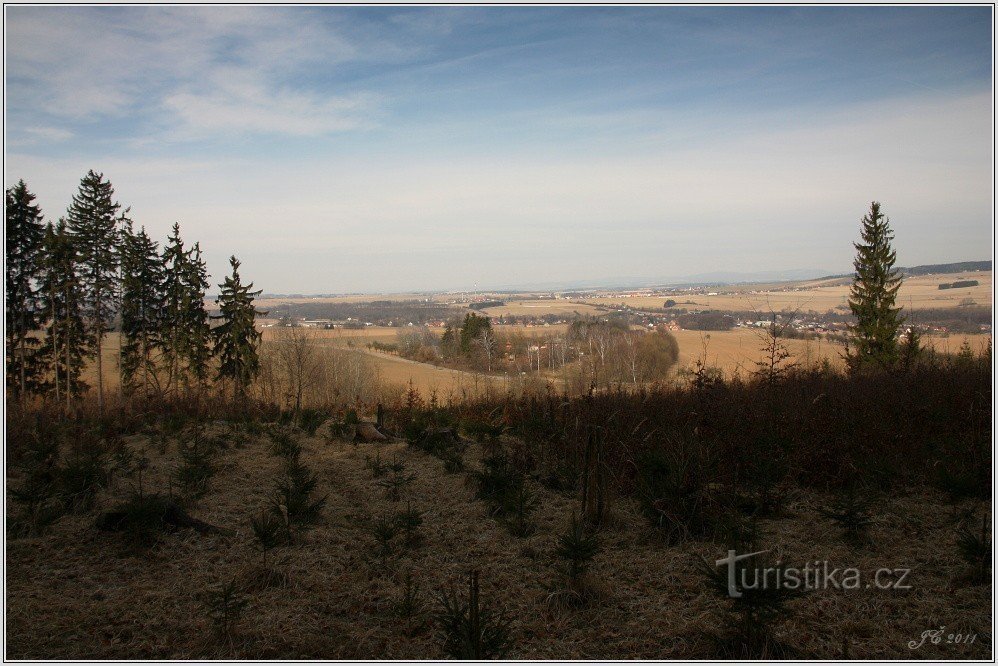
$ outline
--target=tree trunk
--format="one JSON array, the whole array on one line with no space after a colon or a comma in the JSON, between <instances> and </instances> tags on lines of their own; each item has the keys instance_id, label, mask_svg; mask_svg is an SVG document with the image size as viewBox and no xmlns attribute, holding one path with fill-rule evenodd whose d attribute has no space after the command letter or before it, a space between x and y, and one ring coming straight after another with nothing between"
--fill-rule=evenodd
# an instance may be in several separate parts
<instances>
[{"instance_id":1,"label":"tree trunk","mask_svg":"<svg viewBox=\"0 0 998 666\"><path fill-rule=\"evenodd\" d=\"M26 388L25 350L26 336L25 330L24 313L22 308L21 318L20 345L20 392L19 399L23 402L25 398Z\"/></svg>"},{"instance_id":2,"label":"tree trunk","mask_svg":"<svg viewBox=\"0 0 998 666\"><path fill-rule=\"evenodd\" d=\"M56 403L60 402L59 370L58 369L59 358L58 349L58 323L55 305L55 299L52 298L51 330L52 332L52 357L55 387L55 391Z\"/></svg>"},{"instance_id":3,"label":"tree trunk","mask_svg":"<svg viewBox=\"0 0 998 666\"><path fill-rule=\"evenodd\" d=\"M71 408L71 396L72 392L71 388L72 374L70 362L71 335L69 325L69 301L67 300L67 305L65 327L66 334L65 347L66 371L66 406L68 415ZM65 298L68 298L68 290Z\"/></svg>"},{"instance_id":4,"label":"tree trunk","mask_svg":"<svg viewBox=\"0 0 998 666\"><path fill-rule=\"evenodd\" d=\"M99 325L96 337L97 369L98 397L98 413L103 415L104 407L103 380L102 359L102 340L103 336L102 325Z\"/></svg>"}]
</instances>

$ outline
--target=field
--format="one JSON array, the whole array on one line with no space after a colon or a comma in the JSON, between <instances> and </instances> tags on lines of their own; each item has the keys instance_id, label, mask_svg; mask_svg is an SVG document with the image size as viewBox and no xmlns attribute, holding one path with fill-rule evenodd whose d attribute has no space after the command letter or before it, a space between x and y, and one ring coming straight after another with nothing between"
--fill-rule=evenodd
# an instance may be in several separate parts
<instances>
[{"instance_id":1,"label":"field","mask_svg":"<svg viewBox=\"0 0 998 666\"><path fill-rule=\"evenodd\" d=\"M608 305L627 305L638 309L661 310L666 299L671 298L677 301L677 307L709 309L728 311L755 311L763 313L784 310L815 311L821 313L847 306L849 283L847 279L830 280L766 285L730 285L705 290L718 292L713 296L676 292L672 295L619 298L602 297L585 299L586 303ZM992 273L980 271L960 274L947 274L911 277L904 281L898 295L897 302L900 306L914 310L929 308L946 308L957 307L966 299L971 299L978 305L991 306ZM954 282L958 280L977 280L980 284L975 287L940 290L938 284Z\"/></svg>"},{"instance_id":2,"label":"field","mask_svg":"<svg viewBox=\"0 0 998 666\"><path fill-rule=\"evenodd\" d=\"M512 387L510 378L446 368L427 363L422 363L369 349L366 345L373 342L394 343L401 329L373 326L361 329L314 330L310 332L320 345L329 345L364 355L374 363L379 381L389 386L406 387L410 384L425 397L435 392L439 397L477 394L489 386L499 391ZM728 331L703 332L682 330L674 332L680 351L679 361L671 376L675 378L679 370L692 367L696 360L703 356L705 342L707 363L722 370L728 376L738 373L744 375L756 369L756 363L763 358L762 341L758 330L739 328ZM790 340L784 342L797 363L818 364L826 358L833 367L842 367L844 346L823 340ZM976 353L982 351L991 337L985 334L956 334L945 337L925 336L924 341L940 352L957 353L965 340ZM118 387L118 336L110 333L104 340L104 372L106 390L116 392ZM507 333L520 333L528 337L542 338L564 334L568 325L545 326L497 326L495 330ZM83 378L96 387L96 365L91 363ZM562 376L556 372L543 375L557 386ZM276 328L263 329L264 340L273 340Z\"/></svg>"}]
</instances>

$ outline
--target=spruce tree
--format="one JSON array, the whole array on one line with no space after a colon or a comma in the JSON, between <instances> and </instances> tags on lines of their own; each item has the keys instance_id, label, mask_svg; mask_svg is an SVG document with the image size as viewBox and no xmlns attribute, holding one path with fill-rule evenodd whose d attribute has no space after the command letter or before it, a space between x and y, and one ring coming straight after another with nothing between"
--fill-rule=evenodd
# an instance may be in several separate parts
<instances>
[{"instance_id":1,"label":"spruce tree","mask_svg":"<svg viewBox=\"0 0 998 666\"><path fill-rule=\"evenodd\" d=\"M212 344L209 318L205 305L205 297L209 282L209 276L199 243L195 243L187 258L184 276L188 305L185 311L185 332L187 339L185 358L189 374L201 388L209 379L208 366L212 353Z\"/></svg>"},{"instance_id":2,"label":"spruce tree","mask_svg":"<svg viewBox=\"0 0 998 666\"><path fill-rule=\"evenodd\" d=\"M192 249L187 250L181 237L179 223L174 225L163 252L164 274L163 292L164 298L164 324L162 330L162 347L168 375L168 385L178 391L181 384L189 390L192 379L200 385L208 379L208 362L211 355L211 337L209 321L204 302L208 281L208 275L199 244L195 244Z\"/></svg>"},{"instance_id":3,"label":"spruce tree","mask_svg":"<svg viewBox=\"0 0 998 666\"><path fill-rule=\"evenodd\" d=\"M90 170L81 180L78 192L68 210L68 223L76 251L79 280L88 332L94 338L97 366L98 409L103 412L104 398L102 350L104 333L108 330L116 310L119 291L119 205L114 199L114 189L110 182L104 179L103 175Z\"/></svg>"},{"instance_id":4,"label":"spruce tree","mask_svg":"<svg viewBox=\"0 0 998 666\"><path fill-rule=\"evenodd\" d=\"M38 356L52 376L52 382L45 385L58 401L64 400L68 410L73 400L89 388L80 378L88 356L93 353L94 342L84 324L75 260L76 252L65 219L61 218L55 227L51 223L46 227L40 288L41 305L40 311L45 320L44 337Z\"/></svg>"},{"instance_id":5,"label":"spruce tree","mask_svg":"<svg viewBox=\"0 0 998 666\"><path fill-rule=\"evenodd\" d=\"M29 335L38 326L37 315L38 299L36 284L39 276L42 246L45 232L40 208L32 203L36 197L27 188L22 179L16 185L6 190L6 213L5 222L6 252L5 313L6 331L7 387L11 394L20 397L27 393L36 373L32 351L38 342Z\"/></svg>"},{"instance_id":6,"label":"spruce tree","mask_svg":"<svg viewBox=\"0 0 998 666\"><path fill-rule=\"evenodd\" d=\"M231 381L233 385L233 398L238 401L244 397L246 388L259 372L259 361L257 349L261 334L255 327L255 317L266 313L257 311L253 304L254 297L260 294L260 290L252 291L253 284L243 285L238 271L240 263L233 255L229 260L233 271L220 286L220 294L216 301L220 309L220 314L214 317L222 322L213 331L215 339L215 353L219 358L217 379Z\"/></svg>"},{"instance_id":7,"label":"spruce tree","mask_svg":"<svg viewBox=\"0 0 998 666\"><path fill-rule=\"evenodd\" d=\"M164 279L163 287L164 307L163 325L161 331L161 343L166 366L168 387L175 389L180 380L180 361L185 355L185 334L183 325L184 315L183 311L186 303L186 290L184 286L184 277L186 270L187 253L184 248L184 243L180 235L179 224L175 223L163 249Z\"/></svg>"},{"instance_id":8,"label":"spruce tree","mask_svg":"<svg viewBox=\"0 0 998 666\"><path fill-rule=\"evenodd\" d=\"M139 385L147 398L152 389L158 386L155 361L153 355L158 343L164 305L163 288L163 265L158 250L158 244L150 238L143 227L136 234L129 220L123 230L121 264L122 281L121 314L121 366L123 391L130 395Z\"/></svg>"},{"instance_id":9,"label":"spruce tree","mask_svg":"<svg viewBox=\"0 0 998 666\"><path fill-rule=\"evenodd\" d=\"M847 350L847 359L851 368L856 369L867 367L891 368L898 359L898 332L904 320L895 304L896 298L902 279L895 269L896 253L892 247L893 234L889 220L882 212L879 202L872 202L869 213L862 219L861 243L854 243L857 253L854 263L855 273L850 293L849 306L858 321L851 328L853 349Z\"/></svg>"}]
</instances>

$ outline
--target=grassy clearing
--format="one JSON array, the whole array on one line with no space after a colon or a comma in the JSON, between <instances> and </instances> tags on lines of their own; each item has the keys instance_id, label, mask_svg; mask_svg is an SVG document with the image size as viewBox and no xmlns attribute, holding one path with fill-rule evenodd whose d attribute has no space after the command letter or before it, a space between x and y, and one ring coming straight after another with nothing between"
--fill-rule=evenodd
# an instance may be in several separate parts
<instances>
[{"instance_id":1,"label":"grassy clearing","mask_svg":"<svg viewBox=\"0 0 998 666\"><path fill-rule=\"evenodd\" d=\"M67 515L42 536L8 542L8 656L12 658L348 658L414 659L442 657L441 644L430 629L409 636L394 619L392 608L403 593L403 577L410 572L425 593L463 582L472 568L481 571L483 595L497 599L514 619L515 658L695 658L715 655L711 637L724 604L699 582L694 557L713 559L724 555L720 545L698 541L668 547L651 533L635 502L616 503L613 526L601 533L601 550L591 563L591 574L602 586L600 602L579 611L552 613L546 603L548 584L558 577L557 541L578 505L574 499L540 486L535 535L521 539L510 535L498 522L483 519L485 510L461 475L445 474L440 460L400 444L356 445L317 438L306 439L303 457L319 474L319 492L330 496L321 521L297 547L272 550L270 566L282 572L285 583L256 590L259 553L248 523L252 508L265 503L269 481L280 469L261 438L229 453L197 515L208 523L234 528L234 536L199 535L189 530L166 535L150 550L137 556L111 535L95 532L92 515ZM949 504L940 492L920 487L880 505L869 549L854 550L842 541L835 523L817 517L812 507L826 500L817 493L798 493L788 500L785 519L760 521L763 540L792 561L822 559L870 572L881 566L914 567L913 591L822 591L793 602L793 615L779 635L806 656L840 657L845 644L854 658L898 658L910 656L906 643L937 622L980 634L975 646L923 646L918 658L989 657L986 639L990 624L990 586L953 586L964 566L954 542L954 517L970 503ZM369 526L396 507L376 486L363 458L376 450L384 460L398 455L418 477L407 491L407 500L424 512L422 546L393 553L382 567ZM227 641L219 642L200 596L217 583L233 579L248 591L249 606ZM147 484L162 488L176 455L151 453ZM468 464L477 465L482 446L472 445Z\"/></svg>"},{"instance_id":2,"label":"grassy clearing","mask_svg":"<svg viewBox=\"0 0 998 666\"><path fill-rule=\"evenodd\" d=\"M24 487L38 441L62 441L56 469L65 464L79 432L99 432L110 451L132 451L114 482L101 481L90 505L66 505L49 521L7 543L8 658L99 658L424 659L459 653L440 602L442 595L459 605L469 598L469 576L478 571L480 603L500 633L485 642L517 659L712 658L743 654L731 601L717 593L700 569L723 556L734 541L754 543L788 566L826 559L831 567L856 567L867 581L878 568L911 569L909 589L820 589L786 601L754 646L773 655L824 658L991 658L991 586L983 555L990 552L990 536L979 527L989 521L990 361L963 359L907 375L852 380L836 375L800 375L768 391L753 385L703 382L701 386L641 394L607 392L571 402L552 396L492 398L440 407L424 404L415 392L387 410L385 429L403 439L360 445L329 430L334 420L294 435L297 446L276 446L273 410L243 420L219 407L194 418L189 410L152 419L123 409L102 425L26 419L9 424L8 494ZM161 524L141 542L95 527L103 513L135 497L177 494L177 470L191 464L187 439L196 434L212 446L210 469L194 500L181 500L201 529ZM262 553L259 525L292 458L316 478L310 501L326 498L290 543L275 537ZM945 624L947 631L977 634L972 644L927 644L912 652L907 643ZM851 478L870 493L861 504L844 494ZM573 518L586 521L586 532L571 530ZM7 494L12 512L23 505Z\"/></svg>"}]
</instances>

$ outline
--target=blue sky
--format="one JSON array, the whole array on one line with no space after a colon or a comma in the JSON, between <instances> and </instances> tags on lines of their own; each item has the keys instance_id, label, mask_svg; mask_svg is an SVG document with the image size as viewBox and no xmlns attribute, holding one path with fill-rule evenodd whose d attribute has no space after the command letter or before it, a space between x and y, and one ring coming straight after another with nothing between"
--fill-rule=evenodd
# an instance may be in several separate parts
<instances>
[{"instance_id":1,"label":"blue sky","mask_svg":"<svg viewBox=\"0 0 998 666\"><path fill-rule=\"evenodd\" d=\"M894 224L900 264L989 258L993 221L992 16L990 7L828 8L300 8L6 7L6 185L24 177L50 218L62 215L80 178L90 167L105 172L136 220L159 238L178 220L187 238L200 241L219 282L230 253L241 257L245 274L268 292L326 292L452 289L630 278L662 279L721 270L747 272L801 268L848 269L860 218L872 198L882 201Z\"/></svg>"}]
</instances>

